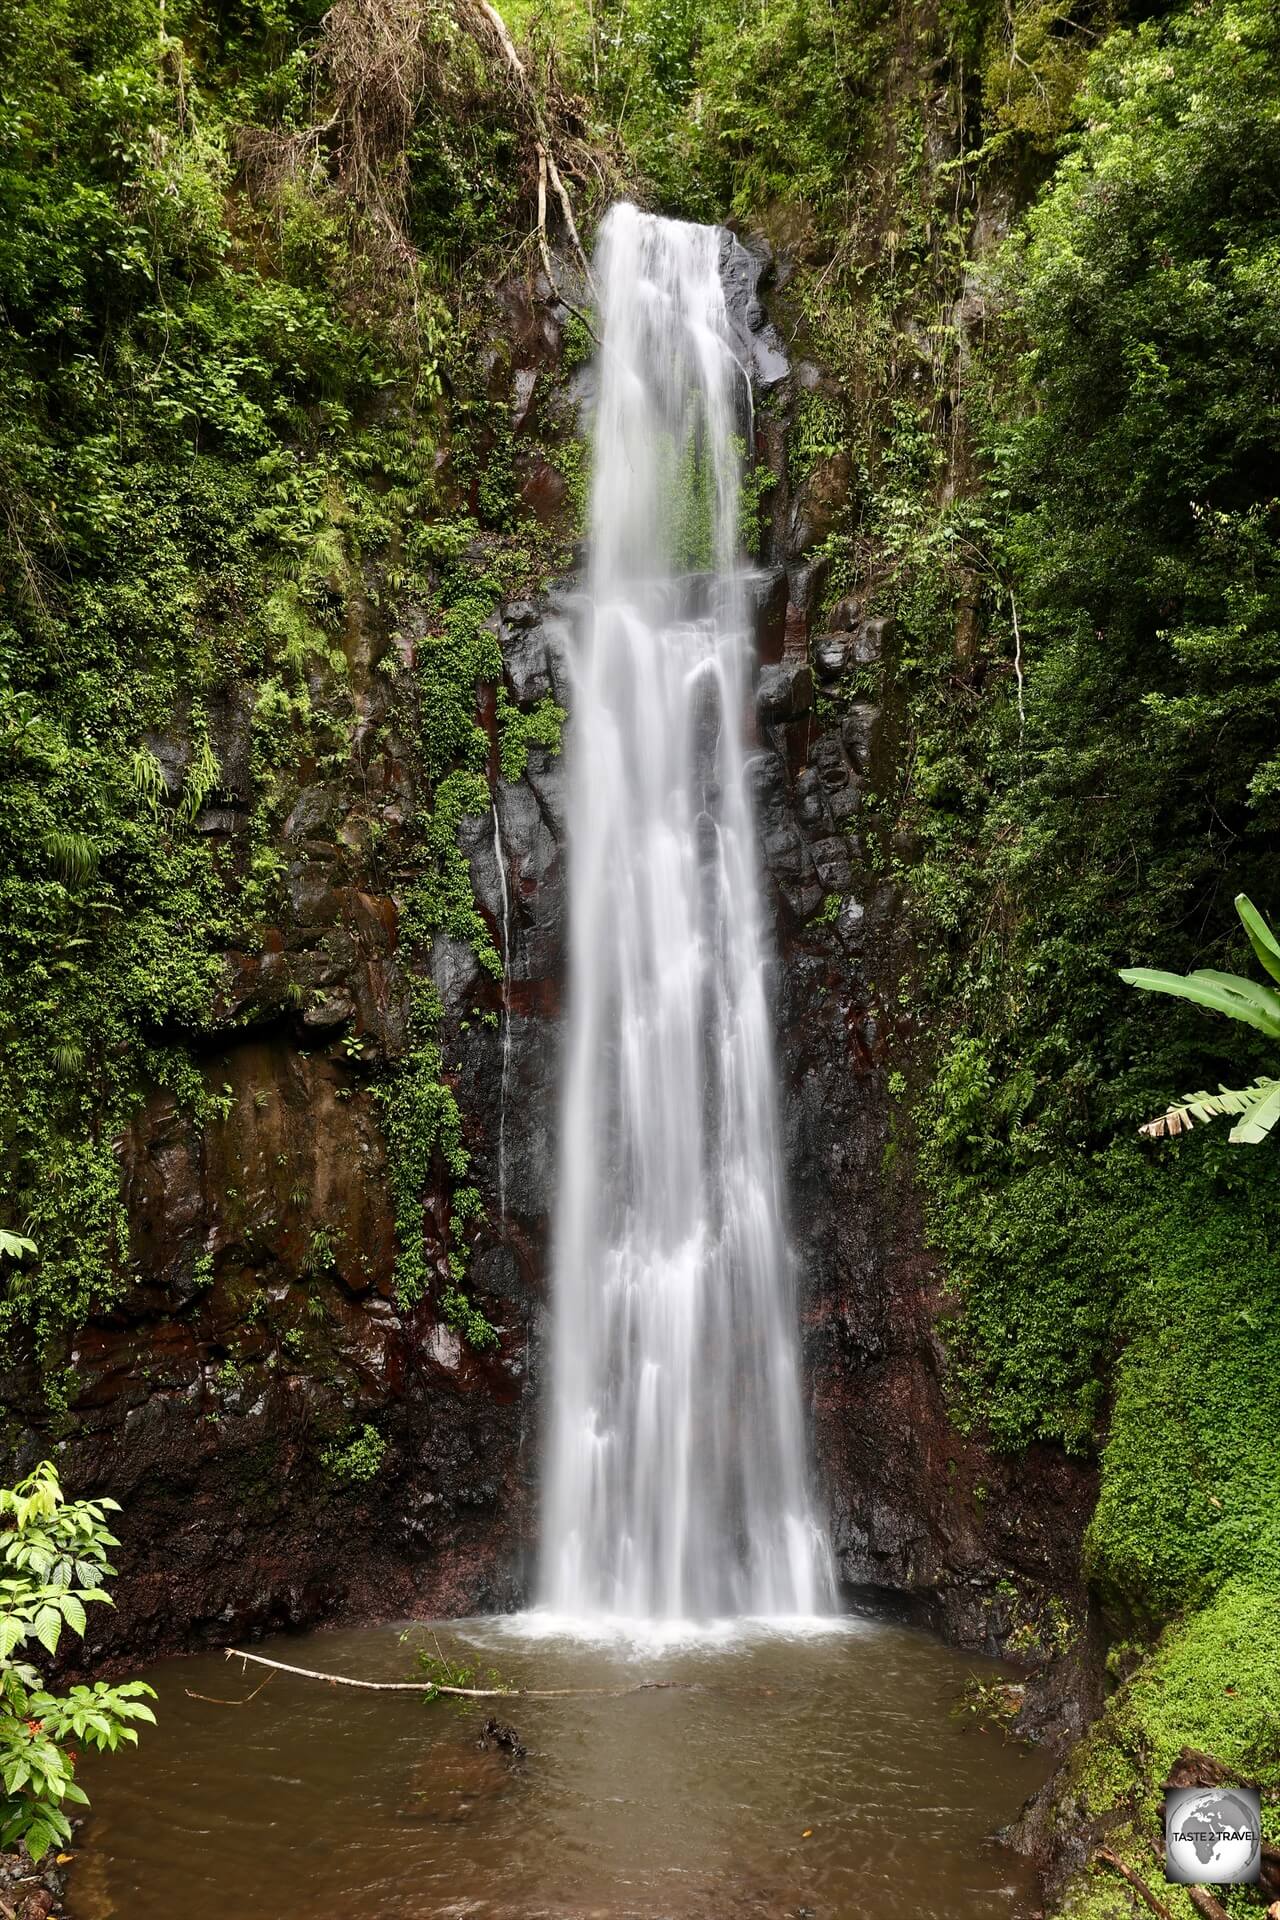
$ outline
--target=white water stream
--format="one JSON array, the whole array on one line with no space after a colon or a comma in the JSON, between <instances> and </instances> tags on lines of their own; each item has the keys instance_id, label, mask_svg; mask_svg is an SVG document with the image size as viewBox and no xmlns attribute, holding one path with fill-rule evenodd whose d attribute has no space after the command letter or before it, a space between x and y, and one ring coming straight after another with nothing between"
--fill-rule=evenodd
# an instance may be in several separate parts
<instances>
[{"instance_id":1,"label":"white water stream","mask_svg":"<svg viewBox=\"0 0 1280 1920\"><path fill-rule=\"evenodd\" d=\"M510 889L497 805L492 809L493 829L493 853L500 887L502 948L501 1033L502 1060L500 1088L497 1163L498 1189L498 1218L504 1222L506 1217L506 1120L511 1051L511 1027L510 982L512 974L511 912Z\"/></svg>"},{"instance_id":2,"label":"white water stream","mask_svg":"<svg viewBox=\"0 0 1280 1920\"><path fill-rule=\"evenodd\" d=\"M596 263L603 329L595 428L588 608L579 644L570 773L570 996L554 1276L552 1413L540 1601L555 1614L647 1621L822 1614L834 1604L829 1552L808 1493L793 1291L784 1232L763 924L744 740L751 652L737 530L742 438L750 433L750 389L734 347L719 271L723 232L648 216L623 203L604 222Z\"/></svg>"}]
</instances>

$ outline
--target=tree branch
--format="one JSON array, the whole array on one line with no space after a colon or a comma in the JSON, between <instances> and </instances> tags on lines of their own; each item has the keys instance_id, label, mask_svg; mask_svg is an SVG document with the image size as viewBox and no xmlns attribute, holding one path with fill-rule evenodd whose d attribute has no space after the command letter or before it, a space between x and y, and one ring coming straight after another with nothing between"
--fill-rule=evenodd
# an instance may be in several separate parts
<instances>
[{"instance_id":1,"label":"tree branch","mask_svg":"<svg viewBox=\"0 0 1280 1920\"><path fill-rule=\"evenodd\" d=\"M1104 1863L1127 1881L1152 1912L1158 1916L1158 1920L1175 1920L1170 1909L1161 1902L1142 1879L1108 1848L1100 1846L1094 1854L1094 1861Z\"/></svg>"},{"instance_id":2,"label":"tree branch","mask_svg":"<svg viewBox=\"0 0 1280 1920\"><path fill-rule=\"evenodd\" d=\"M602 1697L619 1697L652 1690L668 1690L686 1687L695 1683L666 1680L641 1682L630 1686L615 1688L565 1688L555 1689L475 1688L442 1684L426 1678L419 1681L380 1682L339 1675L287 1664L238 1649L226 1649L225 1656L331 1685L377 1691L411 1691L417 1694L432 1693L475 1699L546 1699L589 1696Z\"/></svg>"},{"instance_id":3,"label":"tree branch","mask_svg":"<svg viewBox=\"0 0 1280 1920\"><path fill-rule=\"evenodd\" d=\"M537 97L501 14L489 0L477 0L477 5L493 31L503 54L529 107L537 131L540 180L540 225L545 226L545 174L549 179L558 199L569 237L593 294L596 290L589 262L582 244L567 191L555 162L550 134ZM554 290L555 283L548 264L548 274ZM540 241L546 259L544 235Z\"/></svg>"}]
</instances>

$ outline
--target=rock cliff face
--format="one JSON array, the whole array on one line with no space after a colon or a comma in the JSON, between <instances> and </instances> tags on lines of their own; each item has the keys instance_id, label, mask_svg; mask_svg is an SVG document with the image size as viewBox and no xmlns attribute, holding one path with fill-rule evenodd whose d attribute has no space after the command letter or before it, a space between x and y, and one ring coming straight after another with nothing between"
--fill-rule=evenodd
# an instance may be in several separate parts
<instances>
[{"instance_id":1,"label":"rock cliff face","mask_svg":"<svg viewBox=\"0 0 1280 1920\"><path fill-rule=\"evenodd\" d=\"M287 904L256 953L229 953L219 1026L202 1040L205 1073L224 1116L200 1129L162 1092L150 1097L123 1146L134 1280L121 1310L87 1329L79 1345L64 1450L69 1484L111 1488L128 1509L118 1611L93 1627L129 1655L337 1617L509 1608L528 1595L535 1521L541 1359L555 1144L558 1025L565 970L565 805L561 759L536 745L519 781L490 766L491 809L460 827L476 900L506 969L499 986L464 942L439 934L429 964L443 1010L439 1040L487 1215L472 1227L468 1287L501 1333L497 1350L472 1352L430 1296L408 1312L394 1300L395 1233L377 1080L405 1051L410 969L400 941L404 828L423 799L411 744L416 717L385 666L413 662L413 620L391 629L370 602L347 636L349 707L346 751L297 768L282 841ZM833 605L819 547L851 482L845 455L792 476L787 437L798 404L823 386L818 368L790 364L766 316L767 250L726 243L725 278L757 394L756 453L774 478L754 593L759 661L753 770L762 848L777 923L777 1028L793 1233L818 1470L848 1594L902 1607L967 1644L994 1650L1039 1619L1039 1597L1079 1593L1077 1543L1093 1497L1089 1475L1047 1451L1010 1468L952 1430L944 1406L939 1281L924 1246L890 1076L917 1070L915 1036L894 1005L910 946L875 809L898 745L891 625L848 598ZM549 693L569 709L569 589L497 613L507 699L526 713ZM247 722L232 684L213 719L224 788L198 824L234 847L252 805ZM525 307L510 382L516 436L560 340ZM443 1167L423 1204L445 1274L449 1190ZM525 480L549 499L559 475L530 468ZM481 714L492 714L494 689L478 688Z\"/></svg>"}]
</instances>

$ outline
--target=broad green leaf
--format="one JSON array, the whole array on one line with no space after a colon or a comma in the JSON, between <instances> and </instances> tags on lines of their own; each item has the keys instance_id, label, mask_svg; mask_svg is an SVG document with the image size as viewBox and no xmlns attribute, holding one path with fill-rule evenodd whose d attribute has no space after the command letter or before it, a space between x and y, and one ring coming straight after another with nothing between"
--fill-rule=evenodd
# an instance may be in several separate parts
<instances>
[{"instance_id":1,"label":"broad green leaf","mask_svg":"<svg viewBox=\"0 0 1280 1920\"><path fill-rule=\"evenodd\" d=\"M1280 996L1270 987L1243 977L1207 969L1199 969L1188 977L1194 980L1206 982L1280 1020Z\"/></svg>"},{"instance_id":2,"label":"broad green leaf","mask_svg":"<svg viewBox=\"0 0 1280 1920\"><path fill-rule=\"evenodd\" d=\"M35 1820L26 1829L23 1838L28 1852L33 1862L37 1864L49 1849L53 1841L54 1835L50 1826L44 1820Z\"/></svg>"},{"instance_id":3,"label":"broad green leaf","mask_svg":"<svg viewBox=\"0 0 1280 1920\"><path fill-rule=\"evenodd\" d=\"M1280 1038L1280 1017L1203 976L1185 976L1151 969L1120 969L1121 980L1143 990L1168 994L1225 1014L1252 1026L1273 1038ZM1252 985L1242 981L1241 986Z\"/></svg>"},{"instance_id":4,"label":"broad green leaf","mask_svg":"<svg viewBox=\"0 0 1280 1920\"><path fill-rule=\"evenodd\" d=\"M51 1654L56 1652L62 1625L61 1617L57 1610L50 1605L41 1608L35 1619L34 1626L35 1635Z\"/></svg>"},{"instance_id":5,"label":"broad green leaf","mask_svg":"<svg viewBox=\"0 0 1280 1920\"><path fill-rule=\"evenodd\" d=\"M1261 1099L1250 1107L1233 1128L1229 1136L1231 1142L1237 1144L1258 1144L1265 1139L1280 1118L1280 1084L1277 1084Z\"/></svg>"},{"instance_id":6,"label":"broad green leaf","mask_svg":"<svg viewBox=\"0 0 1280 1920\"><path fill-rule=\"evenodd\" d=\"M1280 945L1266 921L1247 896L1242 893L1237 895L1234 904L1259 962L1274 979L1280 982Z\"/></svg>"}]
</instances>

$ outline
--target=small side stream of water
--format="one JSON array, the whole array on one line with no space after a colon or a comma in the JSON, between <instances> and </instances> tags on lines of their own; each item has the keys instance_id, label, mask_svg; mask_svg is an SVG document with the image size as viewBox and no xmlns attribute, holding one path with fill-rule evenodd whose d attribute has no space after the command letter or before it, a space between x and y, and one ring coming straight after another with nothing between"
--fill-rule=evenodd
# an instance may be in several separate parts
<instances>
[{"instance_id":1,"label":"small side stream of water","mask_svg":"<svg viewBox=\"0 0 1280 1920\"><path fill-rule=\"evenodd\" d=\"M524 1621L450 1622L438 1629L444 1650L498 1669L510 1685L614 1686L657 1677L691 1684L621 1697L499 1702L489 1709L337 1689L278 1674L243 1706L263 1675L214 1654L165 1661L152 1670L159 1720L134 1753L83 1762L92 1803L70 1883L73 1920L467 1920L746 1920L916 1920L924 1912L958 1920L1022 1920L1035 1909L1033 1875L1019 1858L985 1841L1045 1779L1049 1761L953 1715L965 1679L1002 1670L905 1628L864 1620L823 1623L823 1632L785 1635L737 1623L725 1636L644 1651L531 1634ZM369 1678L407 1678L413 1669L396 1630L336 1630L269 1643L265 1652L292 1663ZM476 1745L487 1711L519 1729L528 1757L516 1763Z\"/></svg>"}]
</instances>

